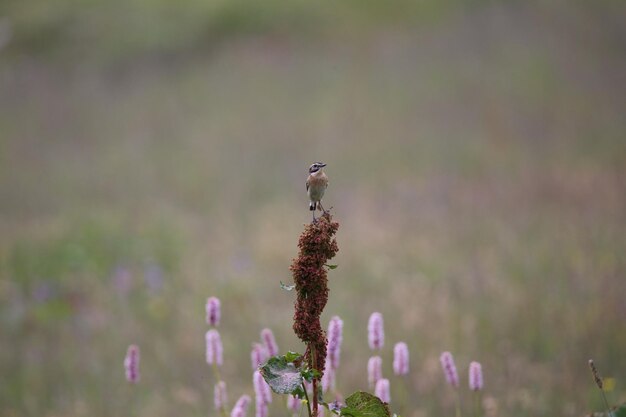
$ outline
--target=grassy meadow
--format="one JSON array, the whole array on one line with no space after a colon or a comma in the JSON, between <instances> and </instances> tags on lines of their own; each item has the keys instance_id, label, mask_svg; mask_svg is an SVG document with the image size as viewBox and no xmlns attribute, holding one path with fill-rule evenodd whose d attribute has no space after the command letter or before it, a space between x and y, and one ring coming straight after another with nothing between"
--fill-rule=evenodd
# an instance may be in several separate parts
<instances>
[{"instance_id":1,"label":"grassy meadow","mask_svg":"<svg viewBox=\"0 0 626 417\"><path fill-rule=\"evenodd\" d=\"M442 374L438 355L446 349L454 353L461 374L464 416L472 415L466 370L471 360L482 362L485 381L484 416L581 416L604 408L586 363L592 357L606 380L610 403L626 402L626 45L625 6L617 0L578 4L568 2L410 1L313 3L303 2L193 1L186 5L155 0L96 2L7 1L0 8L0 416L218 416L212 407L214 378L205 362L205 301L210 295L221 298L225 363L220 372L228 385L230 405L243 393L252 394L251 345L265 326L274 330L281 351L304 349L291 330L294 295L279 288L279 282L291 283L289 265L297 253L297 237L310 218L304 183L311 162L326 161L330 184L324 202L339 223L337 269L329 272L330 298L322 320L338 314L344 321L344 338L337 384L344 395L367 387L367 319L374 310L385 315L384 373L391 380L391 409L405 417L453 414L453 395ZM122 361L130 343L141 346L141 382L133 387L125 381ZM391 375L392 349L396 341L406 341L411 353L411 375L403 379ZM270 416L288 416L283 399L275 396Z\"/></svg>"}]
</instances>

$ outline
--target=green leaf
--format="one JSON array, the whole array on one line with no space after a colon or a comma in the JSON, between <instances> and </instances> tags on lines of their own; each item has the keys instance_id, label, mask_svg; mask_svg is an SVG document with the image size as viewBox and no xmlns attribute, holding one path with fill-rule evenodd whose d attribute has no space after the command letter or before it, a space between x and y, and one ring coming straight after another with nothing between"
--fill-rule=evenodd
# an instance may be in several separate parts
<instances>
[{"instance_id":1,"label":"green leaf","mask_svg":"<svg viewBox=\"0 0 626 417\"><path fill-rule=\"evenodd\" d=\"M626 417L626 403L624 404L623 404L616 410L612 412L613 416L616 417Z\"/></svg>"},{"instance_id":2,"label":"green leaf","mask_svg":"<svg viewBox=\"0 0 626 417\"><path fill-rule=\"evenodd\" d=\"M289 351L288 353L284 355L285 360L288 362L292 363L301 358L302 358L302 355L296 352Z\"/></svg>"},{"instance_id":3,"label":"green leaf","mask_svg":"<svg viewBox=\"0 0 626 417\"><path fill-rule=\"evenodd\" d=\"M346 398L346 407L341 409L341 416L364 417L390 417L390 413L386 404L381 401L378 397L363 391L358 391Z\"/></svg>"},{"instance_id":4,"label":"green leaf","mask_svg":"<svg viewBox=\"0 0 626 417\"><path fill-rule=\"evenodd\" d=\"M327 265L329 264L325 265L330 269L333 270L337 268L339 266L337 265Z\"/></svg>"},{"instance_id":5,"label":"green leaf","mask_svg":"<svg viewBox=\"0 0 626 417\"><path fill-rule=\"evenodd\" d=\"M281 290L282 289L288 291L293 291L291 290L295 289L295 284L291 285L284 284L281 280L280 283Z\"/></svg>"},{"instance_id":6,"label":"green leaf","mask_svg":"<svg viewBox=\"0 0 626 417\"><path fill-rule=\"evenodd\" d=\"M308 382L312 382L313 379L321 379L321 374L318 370L309 368L308 368L301 371L301 374L305 380L306 379Z\"/></svg>"},{"instance_id":7,"label":"green leaf","mask_svg":"<svg viewBox=\"0 0 626 417\"><path fill-rule=\"evenodd\" d=\"M298 390L303 381L300 370L293 363L288 361L286 356L275 356L267 360L260 368L260 371L266 382L269 384L273 391L279 394L292 394Z\"/></svg>"}]
</instances>

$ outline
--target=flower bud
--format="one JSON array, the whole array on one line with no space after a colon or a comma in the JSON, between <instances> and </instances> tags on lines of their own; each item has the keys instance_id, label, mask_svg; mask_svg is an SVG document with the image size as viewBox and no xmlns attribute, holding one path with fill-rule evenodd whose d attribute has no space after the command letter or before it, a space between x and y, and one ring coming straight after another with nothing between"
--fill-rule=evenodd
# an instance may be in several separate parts
<instances>
[{"instance_id":1,"label":"flower bud","mask_svg":"<svg viewBox=\"0 0 626 417\"><path fill-rule=\"evenodd\" d=\"M337 316L333 316L330 321L328 328L328 337L327 360L329 367L335 370L339 367L340 352L342 340L343 321Z\"/></svg>"},{"instance_id":2,"label":"flower bud","mask_svg":"<svg viewBox=\"0 0 626 417\"><path fill-rule=\"evenodd\" d=\"M383 318L381 313L375 312L369 317L368 328L368 337L369 345L370 349L375 350L379 350L383 348L384 342L384 337Z\"/></svg>"},{"instance_id":3,"label":"flower bud","mask_svg":"<svg viewBox=\"0 0 626 417\"><path fill-rule=\"evenodd\" d=\"M206 308L206 322L211 326L217 327L219 325L221 316L221 307L220 300L215 297L211 297L207 299Z\"/></svg>"},{"instance_id":4,"label":"flower bud","mask_svg":"<svg viewBox=\"0 0 626 417\"><path fill-rule=\"evenodd\" d=\"M272 403L271 389L269 385L268 385L259 371L255 371L253 375L253 382L255 394L257 402L260 401L264 402L266 404Z\"/></svg>"},{"instance_id":5,"label":"flower bud","mask_svg":"<svg viewBox=\"0 0 626 417\"><path fill-rule=\"evenodd\" d=\"M368 364L368 380L370 387L375 387L377 382L382 378L382 359L378 356L374 356L369 359Z\"/></svg>"},{"instance_id":6,"label":"flower bud","mask_svg":"<svg viewBox=\"0 0 626 417\"><path fill-rule=\"evenodd\" d=\"M230 417L245 417L250 403L251 402L251 398L247 395L242 395L238 400L233 408L231 412Z\"/></svg>"},{"instance_id":7,"label":"flower bud","mask_svg":"<svg viewBox=\"0 0 626 417\"><path fill-rule=\"evenodd\" d=\"M254 343L251 352L251 359L252 369L255 370L268 359L267 349L262 345L258 343Z\"/></svg>"},{"instance_id":8,"label":"flower bud","mask_svg":"<svg viewBox=\"0 0 626 417\"><path fill-rule=\"evenodd\" d=\"M458 375L452 354L447 351L441 354L440 360L447 382L454 387L457 388L459 387L459 379Z\"/></svg>"},{"instance_id":9,"label":"flower bud","mask_svg":"<svg viewBox=\"0 0 626 417\"><path fill-rule=\"evenodd\" d=\"M272 357L278 355L278 347L275 340L273 332L268 328L266 328L261 331L261 339L266 349L269 356Z\"/></svg>"},{"instance_id":10,"label":"flower bud","mask_svg":"<svg viewBox=\"0 0 626 417\"><path fill-rule=\"evenodd\" d=\"M214 329L212 329L207 332L205 337L206 341L206 360L209 365L213 365L220 366L223 364L223 348L220 335L218 331Z\"/></svg>"},{"instance_id":11,"label":"flower bud","mask_svg":"<svg viewBox=\"0 0 626 417\"><path fill-rule=\"evenodd\" d=\"M483 389L483 381L482 368L480 363L474 361L470 363L469 370L469 388L474 391L478 391Z\"/></svg>"},{"instance_id":12,"label":"flower bud","mask_svg":"<svg viewBox=\"0 0 626 417\"><path fill-rule=\"evenodd\" d=\"M388 379L379 379L376 384L375 391L375 395L382 401L386 403L390 403L390 384Z\"/></svg>"},{"instance_id":13,"label":"flower bud","mask_svg":"<svg viewBox=\"0 0 626 417\"><path fill-rule=\"evenodd\" d=\"M134 383L138 382L140 378L139 370L140 352L138 345L130 345L127 350L127 353L124 362L126 373L126 378L129 382Z\"/></svg>"},{"instance_id":14,"label":"flower bud","mask_svg":"<svg viewBox=\"0 0 626 417\"><path fill-rule=\"evenodd\" d=\"M409 355L408 346L403 342L398 342L394 347L394 352L393 367L395 375L407 375L409 372Z\"/></svg>"}]
</instances>

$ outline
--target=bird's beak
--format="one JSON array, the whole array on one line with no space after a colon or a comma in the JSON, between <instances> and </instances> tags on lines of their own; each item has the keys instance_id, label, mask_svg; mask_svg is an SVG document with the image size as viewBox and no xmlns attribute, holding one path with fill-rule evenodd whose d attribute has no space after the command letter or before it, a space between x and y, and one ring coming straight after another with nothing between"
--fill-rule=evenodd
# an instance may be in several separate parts
<instances>
[{"instance_id":1,"label":"bird's beak","mask_svg":"<svg viewBox=\"0 0 626 417\"><path fill-rule=\"evenodd\" d=\"M324 163L319 166L324 167L327 165L327 164Z\"/></svg>"}]
</instances>

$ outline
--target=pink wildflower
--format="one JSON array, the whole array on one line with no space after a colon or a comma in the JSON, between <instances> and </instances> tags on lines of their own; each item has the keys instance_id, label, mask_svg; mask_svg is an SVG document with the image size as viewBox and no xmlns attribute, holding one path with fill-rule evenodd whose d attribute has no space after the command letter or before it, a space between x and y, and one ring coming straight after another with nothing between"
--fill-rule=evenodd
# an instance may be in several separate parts
<instances>
[{"instance_id":1,"label":"pink wildflower","mask_svg":"<svg viewBox=\"0 0 626 417\"><path fill-rule=\"evenodd\" d=\"M254 343L252 348L251 355L251 359L252 369L255 370L268 359L268 354L266 348L262 345L258 343Z\"/></svg>"},{"instance_id":2,"label":"pink wildflower","mask_svg":"<svg viewBox=\"0 0 626 417\"><path fill-rule=\"evenodd\" d=\"M398 342L394 347L394 352L393 367L395 375L407 375L409 372L409 353L407 344L403 342Z\"/></svg>"},{"instance_id":3,"label":"pink wildflower","mask_svg":"<svg viewBox=\"0 0 626 417\"><path fill-rule=\"evenodd\" d=\"M287 400L287 408L293 412L293 413L297 413L300 409L302 404L301 400L297 397L292 395L288 395Z\"/></svg>"},{"instance_id":4,"label":"pink wildflower","mask_svg":"<svg viewBox=\"0 0 626 417\"><path fill-rule=\"evenodd\" d=\"M213 365L220 366L223 364L223 348L220 335L218 331L214 329L212 329L207 332L205 337L206 341L206 360L209 365Z\"/></svg>"},{"instance_id":5,"label":"pink wildflower","mask_svg":"<svg viewBox=\"0 0 626 417\"><path fill-rule=\"evenodd\" d=\"M384 337L383 318L380 312L373 312L369 319L368 326L368 337L369 345L370 349L375 350L379 350L383 348L384 342Z\"/></svg>"},{"instance_id":6,"label":"pink wildflower","mask_svg":"<svg viewBox=\"0 0 626 417\"><path fill-rule=\"evenodd\" d=\"M376 384L375 391L375 395L382 401L386 403L390 403L390 384L388 379L379 379Z\"/></svg>"},{"instance_id":7,"label":"pink wildflower","mask_svg":"<svg viewBox=\"0 0 626 417\"><path fill-rule=\"evenodd\" d=\"M262 400L258 397L257 397L255 401L255 408L256 414L255 412L255 417L268 417L268 405Z\"/></svg>"},{"instance_id":8,"label":"pink wildflower","mask_svg":"<svg viewBox=\"0 0 626 417\"><path fill-rule=\"evenodd\" d=\"M278 347L275 340L273 332L268 328L266 328L261 331L261 339L270 357L276 356L279 352L278 351Z\"/></svg>"},{"instance_id":9,"label":"pink wildflower","mask_svg":"<svg viewBox=\"0 0 626 417\"><path fill-rule=\"evenodd\" d=\"M378 356L374 356L369 359L368 364L368 380L370 387L375 387L377 382L382 378L382 359Z\"/></svg>"},{"instance_id":10,"label":"pink wildflower","mask_svg":"<svg viewBox=\"0 0 626 417\"><path fill-rule=\"evenodd\" d=\"M478 391L483 389L483 381L482 368L480 363L474 361L470 363L469 370L469 388L474 391Z\"/></svg>"},{"instance_id":11,"label":"pink wildflower","mask_svg":"<svg viewBox=\"0 0 626 417\"><path fill-rule=\"evenodd\" d=\"M257 402L260 401L266 404L272 403L271 389L269 385L268 385L259 371L255 371L253 375L253 382L255 394Z\"/></svg>"},{"instance_id":12,"label":"pink wildflower","mask_svg":"<svg viewBox=\"0 0 626 417\"><path fill-rule=\"evenodd\" d=\"M327 367L322 377L321 382L322 388L322 392L326 392L330 390L334 390L335 386L335 371L332 367Z\"/></svg>"},{"instance_id":13,"label":"pink wildflower","mask_svg":"<svg viewBox=\"0 0 626 417\"><path fill-rule=\"evenodd\" d=\"M449 384L458 389L459 383L459 379L457 371L452 354L447 351L441 354L440 360L446 379Z\"/></svg>"},{"instance_id":14,"label":"pink wildflower","mask_svg":"<svg viewBox=\"0 0 626 417\"><path fill-rule=\"evenodd\" d=\"M230 417L245 417L250 403L251 402L251 398L247 395L242 395L238 400L233 408L231 412Z\"/></svg>"},{"instance_id":15,"label":"pink wildflower","mask_svg":"<svg viewBox=\"0 0 626 417\"><path fill-rule=\"evenodd\" d=\"M219 381L214 387L214 405L216 410L220 410L225 407L227 400L227 396L226 383L223 381Z\"/></svg>"},{"instance_id":16,"label":"pink wildflower","mask_svg":"<svg viewBox=\"0 0 626 417\"><path fill-rule=\"evenodd\" d=\"M221 316L221 308L220 300L215 297L211 297L207 299L206 308L206 320L207 324L215 327L219 325Z\"/></svg>"},{"instance_id":17,"label":"pink wildflower","mask_svg":"<svg viewBox=\"0 0 626 417\"><path fill-rule=\"evenodd\" d=\"M343 321L337 316L333 316L330 321L328 328L328 336L327 363L329 363L329 367L335 370L339 367L340 352L342 340Z\"/></svg>"},{"instance_id":18,"label":"pink wildflower","mask_svg":"<svg viewBox=\"0 0 626 417\"><path fill-rule=\"evenodd\" d=\"M126 378L129 382L134 383L138 382L140 378L139 370L140 352L138 345L130 345L127 350L127 353L124 362L126 373Z\"/></svg>"}]
</instances>

